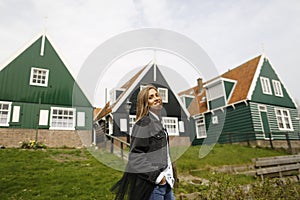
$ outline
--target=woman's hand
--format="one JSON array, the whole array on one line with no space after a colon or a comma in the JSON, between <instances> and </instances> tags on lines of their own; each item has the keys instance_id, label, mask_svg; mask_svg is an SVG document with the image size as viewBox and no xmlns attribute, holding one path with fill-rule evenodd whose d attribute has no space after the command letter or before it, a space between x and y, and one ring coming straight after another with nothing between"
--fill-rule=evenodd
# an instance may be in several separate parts
<instances>
[{"instance_id":1,"label":"woman's hand","mask_svg":"<svg viewBox=\"0 0 300 200\"><path fill-rule=\"evenodd\" d=\"M162 185L166 184L166 177L164 176L160 182L159 184Z\"/></svg>"}]
</instances>

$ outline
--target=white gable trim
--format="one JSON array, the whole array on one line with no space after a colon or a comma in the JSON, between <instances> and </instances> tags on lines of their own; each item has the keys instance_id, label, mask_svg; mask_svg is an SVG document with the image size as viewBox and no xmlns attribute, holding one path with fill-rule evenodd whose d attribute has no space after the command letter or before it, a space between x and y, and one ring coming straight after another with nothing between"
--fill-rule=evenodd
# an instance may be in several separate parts
<instances>
[{"instance_id":1,"label":"white gable trim","mask_svg":"<svg viewBox=\"0 0 300 200\"><path fill-rule=\"evenodd\" d=\"M123 92L125 92L113 107L112 112L113 113L117 111L122 104L124 102L125 102L128 97L128 96L134 89L141 80L150 69L152 65L152 63L151 61L138 77L134 82L128 89Z\"/></svg>"},{"instance_id":2,"label":"white gable trim","mask_svg":"<svg viewBox=\"0 0 300 200\"><path fill-rule=\"evenodd\" d=\"M122 104L124 102L127 100L128 96L133 90L141 80L151 68L154 63L156 65L153 61L148 64L148 65L134 82L125 92L121 97L113 108L112 111L112 113L116 112ZM179 99L181 98L177 95L178 94L172 91L174 91L170 85L169 84L167 80L165 79L166 82L169 87L169 88L173 93L175 97L180 105L182 110L183 110L189 120L190 116L190 114L183 104L183 102Z\"/></svg>"},{"instance_id":3,"label":"white gable trim","mask_svg":"<svg viewBox=\"0 0 300 200\"><path fill-rule=\"evenodd\" d=\"M227 105L230 100L233 94L237 84L237 81L232 79L224 78L222 77L223 82L223 86L225 98L226 100L226 93L224 81L231 82L234 84L231 90L227 100L226 103L227 103Z\"/></svg>"},{"instance_id":4,"label":"white gable trim","mask_svg":"<svg viewBox=\"0 0 300 200\"><path fill-rule=\"evenodd\" d=\"M258 81L258 77L259 77L262 66L263 66L264 60L266 58L265 54L262 54L257 67L250 87L247 95L247 100L252 100L251 98L255 89L257 81Z\"/></svg>"},{"instance_id":5,"label":"white gable trim","mask_svg":"<svg viewBox=\"0 0 300 200\"><path fill-rule=\"evenodd\" d=\"M44 55L45 43L45 37L46 37L44 33L42 36L41 48L40 52L40 56L43 56Z\"/></svg>"},{"instance_id":6,"label":"white gable trim","mask_svg":"<svg viewBox=\"0 0 300 200\"><path fill-rule=\"evenodd\" d=\"M293 97L288 90L286 86L285 88L285 85L282 80L279 74L279 72L278 74L275 67L272 66L274 66L271 62L269 58L265 56L265 57L269 62L271 66L278 78L281 83L284 87L284 88L289 96L293 102L296 108L298 107L296 102Z\"/></svg>"},{"instance_id":7,"label":"white gable trim","mask_svg":"<svg viewBox=\"0 0 300 200\"><path fill-rule=\"evenodd\" d=\"M23 46L20 48L0 65L0 71L4 68L14 60L22 53L27 49L43 35L45 33L40 33L37 35Z\"/></svg>"},{"instance_id":8,"label":"white gable trim","mask_svg":"<svg viewBox=\"0 0 300 200\"><path fill-rule=\"evenodd\" d=\"M66 60L62 53L61 54L60 48L57 47L51 38L48 34L45 34L45 36L49 41L50 45L51 44L58 56L62 61L65 66L72 76L75 82L79 85L79 83L75 80L75 76L73 75L75 75L71 68L69 64Z\"/></svg>"},{"instance_id":9,"label":"white gable trim","mask_svg":"<svg viewBox=\"0 0 300 200\"><path fill-rule=\"evenodd\" d=\"M44 49L45 47L43 43L44 43L46 38L47 38L54 49L58 55L58 56L62 61L64 65L65 65L67 69L71 74L73 78L75 77L73 72L71 70L70 66L66 61L60 52L59 47L58 49L54 43L53 43L51 38L47 33L43 32L38 34L37 35L16 52L8 59L3 63L0 66L0 70L2 70L4 68L14 60L22 53L26 50L41 37L42 37L42 42L40 55L42 56L44 55ZM43 40L44 38L44 42ZM41 54L43 53L43 55ZM77 84L79 84L78 82ZM42 51L43 49L43 52Z\"/></svg>"}]
</instances>

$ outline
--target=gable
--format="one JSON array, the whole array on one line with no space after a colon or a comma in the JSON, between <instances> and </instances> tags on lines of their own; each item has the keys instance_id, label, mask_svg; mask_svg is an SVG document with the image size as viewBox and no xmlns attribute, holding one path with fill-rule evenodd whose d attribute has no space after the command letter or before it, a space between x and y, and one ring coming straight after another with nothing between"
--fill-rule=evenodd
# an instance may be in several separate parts
<instances>
[{"instance_id":1,"label":"gable","mask_svg":"<svg viewBox=\"0 0 300 200\"><path fill-rule=\"evenodd\" d=\"M262 65L261 69L260 69L258 78L256 80L256 85L251 98L252 101L262 103L279 106L292 108L296 108L296 106L284 85L275 71L268 60L265 58ZM275 95L275 87L274 82L277 82L280 86L282 91L282 95L281 96ZM267 81L268 82L269 82L268 88L269 92L267 95L267 93L263 91L265 86L262 80L262 79Z\"/></svg>"},{"instance_id":2,"label":"gable","mask_svg":"<svg viewBox=\"0 0 300 200\"><path fill-rule=\"evenodd\" d=\"M38 39L31 44L22 52L4 67L0 72L0 100L12 101L15 102L36 103L60 105L73 106L92 106L78 85L62 60L50 42L47 36L44 36L44 41L42 34ZM36 68L48 71L48 81L47 86L39 86L30 84L32 68Z\"/></svg>"},{"instance_id":3,"label":"gable","mask_svg":"<svg viewBox=\"0 0 300 200\"><path fill-rule=\"evenodd\" d=\"M125 85L127 88L122 94L113 107L112 113L116 112L120 113L124 112L126 101L128 100L132 103L130 112L131 114L135 113L137 95L140 90L140 85L152 84L160 88L168 88L168 101L172 103L170 103L164 104L164 109L168 111L168 116L180 116L184 113L185 117L189 117L189 113L182 103L177 95L173 91L156 64L152 63L149 63L146 68L144 68L138 72L138 75L133 76L135 80L131 79ZM172 104L173 103L176 103L176 105ZM122 89L123 88L125 89L123 85ZM173 108L176 107L176 109Z\"/></svg>"},{"instance_id":4,"label":"gable","mask_svg":"<svg viewBox=\"0 0 300 200\"><path fill-rule=\"evenodd\" d=\"M230 81L223 81L225 91L226 99L227 100L228 100L230 96L233 91L233 90L235 83Z\"/></svg>"}]
</instances>

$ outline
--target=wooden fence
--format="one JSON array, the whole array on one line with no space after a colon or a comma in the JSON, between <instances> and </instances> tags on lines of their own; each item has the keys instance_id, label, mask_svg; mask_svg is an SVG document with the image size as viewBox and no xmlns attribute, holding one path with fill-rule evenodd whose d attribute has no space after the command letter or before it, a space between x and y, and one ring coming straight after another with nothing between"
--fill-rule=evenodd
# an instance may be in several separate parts
<instances>
[{"instance_id":1,"label":"wooden fence","mask_svg":"<svg viewBox=\"0 0 300 200\"><path fill-rule=\"evenodd\" d=\"M256 174L261 177L262 181L264 178L264 176L269 176L273 177L276 176L281 178L285 175L300 175L300 154L296 155L286 156L264 157L266 158L257 158L253 161L255 162Z\"/></svg>"}]
</instances>

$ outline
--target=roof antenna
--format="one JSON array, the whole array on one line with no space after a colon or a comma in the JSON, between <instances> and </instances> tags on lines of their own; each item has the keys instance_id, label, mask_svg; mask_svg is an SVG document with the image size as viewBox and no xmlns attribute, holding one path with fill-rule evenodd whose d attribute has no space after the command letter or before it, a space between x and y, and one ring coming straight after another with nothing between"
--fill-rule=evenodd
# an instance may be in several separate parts
<instances>
[{"instance_id":1,"label":"roof antenna","mask_svg":"<svg viewBox=\"0 0 300 200\"><path fill-rule=\"evenodd\" d=\"M156 54L156 50L154 50L153 61L154 70L153 73L153 81L156 82L156 77L157 79L156 75L156 72L157 68L156 70L157 66Z\"/></svg>"},{"instance_id":2,"label":"roof antenna","mask_svg":"<svg viewBox=\"0 0 300 200\"><path fill-rule=\"evenodd\" d=\"M157 62L157 53L156 49L154 49L153 58L153 63L156 64Z\"/></svg>"},{"instance_id":3,"label":"roof antenna","mask_svg":"<svg viewBox=\"0 0 300 200\"><path fill-rule=\"evenodd\" d=\"M44 34L46 34L47 28L47 23L48 17L46 16L44 16Z\"/></svg>"},{"instance_id":4,"label":"roof antenna","mask_svg":"<svg viewBox=\"0 0 300 200\"><path fill-rule=\"evenodd\" d=\"M265 50L264 43L261 44L262 48L262 52L264 56L265 54Z\"/></svg>"}]
</instances>

